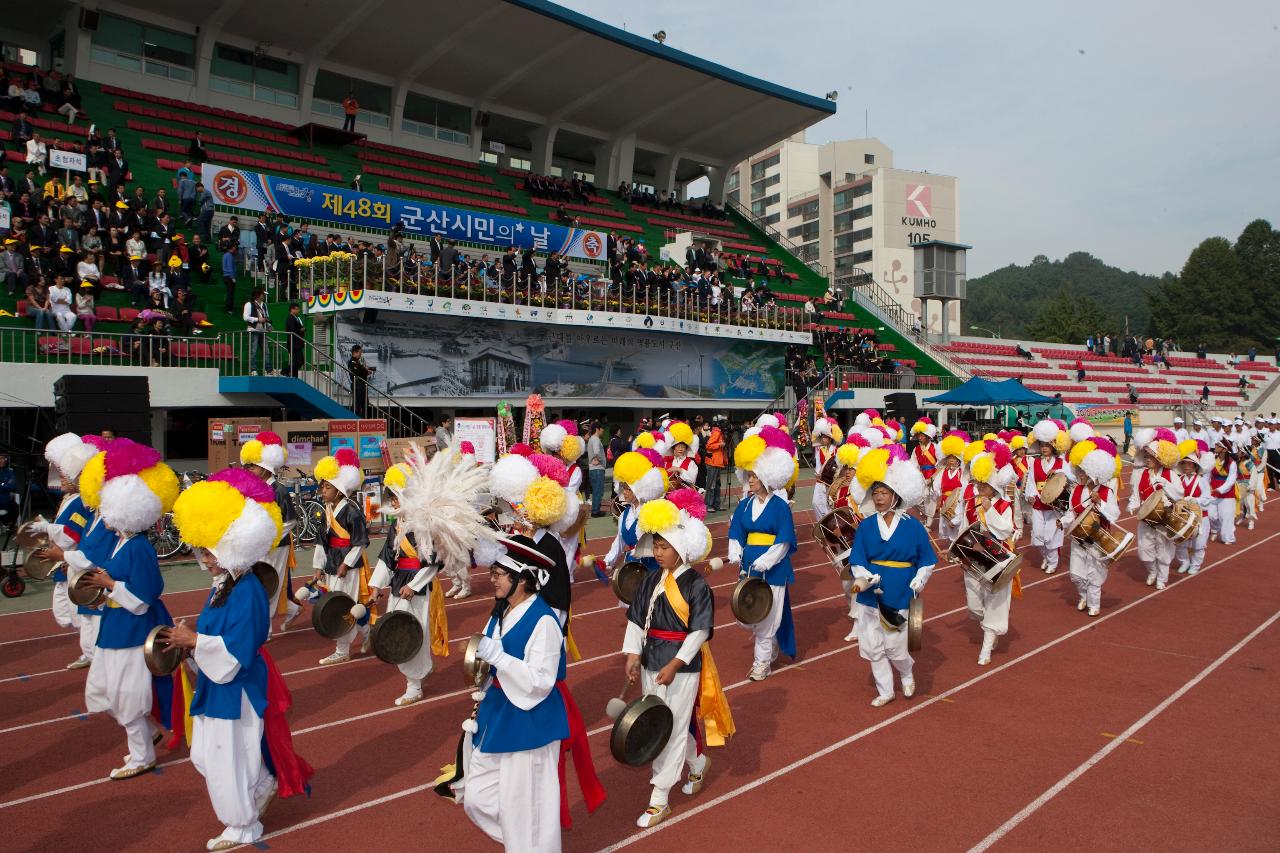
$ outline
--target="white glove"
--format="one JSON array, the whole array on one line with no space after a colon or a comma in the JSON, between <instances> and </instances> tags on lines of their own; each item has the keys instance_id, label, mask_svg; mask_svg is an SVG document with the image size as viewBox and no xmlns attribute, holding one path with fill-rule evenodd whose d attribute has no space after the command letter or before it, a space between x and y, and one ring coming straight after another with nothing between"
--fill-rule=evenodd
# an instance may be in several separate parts
<instances>
[{"instance_id":1,"label":"white glove","mask_svg":"<svg viewBox=\"0 0 1280 853\"><path fill-rule=\"evenodd\" d=\"M914 594L919 595L924 587L926 582L926 578L916 577L909 583L909 587Z\"/></svg>"},{"instance_id":2,"label":"white glove","mask_svg":"<svg viewBox=\"0 0 1280 853\"><path fill-rule=\"evenodd\" d=\"M494 665L505 653L500 641L494 638L485 636L481 639L478 645L477 655L480 659Z\"/></svg>"}]
</instances>

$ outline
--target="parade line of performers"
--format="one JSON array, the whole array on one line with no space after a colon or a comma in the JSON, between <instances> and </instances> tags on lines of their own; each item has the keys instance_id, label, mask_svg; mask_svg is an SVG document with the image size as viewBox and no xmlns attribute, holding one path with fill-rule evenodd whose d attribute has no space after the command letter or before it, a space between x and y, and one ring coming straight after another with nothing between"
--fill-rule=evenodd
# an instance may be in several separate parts
<instances>
[{"instance_id":1,"label":"parade line of performers","mask_svg":"<svg viewBox=\"0 0 1280 853\"><path fill-rule=\"evenodd\" d=\"M324 666L349 661L356 640L366 653L383 633L406 685L397 707L422 701L424 682L449 643L442 582L469 595L472 572L487 572L496 592L492 612L470 647L476 672L473 713L463 722L455 760L434 783L436 792L461 804L469 820L510 851L556 851L569 817L564 774L571 759L589 813L605 800L587 744L583 718L565 678L568 661L581 659L571 629L573 570L594 564L597 579L615 583L623 567L642 575L626 602L620 661L627 681L671 710L671 733L650 758L652 793L636 824L652 827L672 814L671 789L693 797L705 786L712 749L730 741L736 728L712 654L716 604L703 569L726 563L768 595L748 624L733 606L753 650L749 680L767 680L779 655L797 658L790 591L798 542L791 508L799 467L796 445L782 417L766 413L738 444L733 457L744 492L728 523L727 561L712 560L705 504L690 473L699 440L687 423L663 421L613 462L619 527L607 555L577 560L586 512L580 497L582 440L571 420L549 424L534 447L518 443L492 465L479 464L468 442L439 453L430 445L385 472L384 491L395 521L375 556L357 495L364 478L354 453L343 449L314 466L327 514L306 575L292 532L294 509L275 476L286 455L279 435L264 431L241 448L241 463L185 489L155 451L132 441L62 434L48 443L45 456L61 479L64 498L53 521L38 519L46 556L57 561L52 609L59 626L79 628L79 655L68 668L87 668L86 708L110 714L123 727L128 753L110 778L126 780L155 769L157 744L186 742L222 829L206 846L216 851L259 841L270 801L308 791L313 769L294 751L286 718L291 696L266 647L276 616L287 626L310 600L314 609L345 601ZM936 540L964 567L967 607L983 633L978 665L988 665L1020 591L1017 543L1026 528L1041 571L1055 573L1064 541L1080 610L1097 617L1109 568L1135 537L1118 525L1121 461L1115 444L1084 422L1040 421L1026 436L1012 431L975 438L921 420L907 428L865 410L846 436L834 418L820 417L812 428L819 476L811 500L848 602L849 636L870 666L877 708L916 691L911 648L921 595L939 561ZM1150 585L1164 589L1171 572L1198 573L1209 538L1231 545L1238 516L1250 525L1265 505L1267 450L1280 447L1280 422L1196 437L1168 429L1139 430L1127 509L1138 516L1136 548ZM194 625L172 624L156 553L143 533L167 511L211 578L208 598ZM166 655L176 662L167 673L154 662Z\"/></svg>"}]
</instances>

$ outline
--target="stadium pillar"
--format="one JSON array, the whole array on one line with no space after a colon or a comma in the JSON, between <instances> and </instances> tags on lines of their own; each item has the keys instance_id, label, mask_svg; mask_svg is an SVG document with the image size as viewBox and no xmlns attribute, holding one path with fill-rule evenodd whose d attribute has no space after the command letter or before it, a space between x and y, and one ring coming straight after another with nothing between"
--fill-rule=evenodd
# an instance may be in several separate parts
<instances>
[{"instance_id":1,"label":"stadium pillar","mask_svg":"<svg viewBox=\"0 0 1280 853\"><path fill-rule=\"evenodd\" d=\"M547 175L551 173L555 141L559 127L553 124L539 126L530 133L532 170L536 174Z\"/></svg>"},{"instance_id":2,"label":"stadium pillar","mask_svg":"<svg viewBox=\"0 0 1280 853\"><path fill-rule=\"evenodd\" d=\"M299 103L299 111L304 121L310 116L313 102L315 82L319 67L319 58L308 57L303 65L300 82Z\"/></svg>"},{"instance_id":3,"label":"stadium pillar","mask_svg":"<svg viewBox=\"0 0 1280 853\"><path fill-rule=\"evenodd\" d=\"M657 192L675 190L677 168L680 161L678 154L660 156L655 163L654 174L654 185Z\"/></svg>"},{"instance_id":4,"label":"stadium pillar","mask_svg":"<svg viewBox=\"0 0 1280 853\"><path fill-rule=\"evenodd\" d=\"M728 170L724 166L706 166L709 183L708 198L717 205L724 205L726 197L725 189Z\"/></svg>"},{"instance_id":5,"label":"stadium pillar","mask_svg":"<svg viewBox=\"0 0 1280 853\"><path fill-rule=\"evenodd\" d=\"M594 147L595 163L594 172L597 186L614 189L623 181L631 182L633 175L635 144L635 134L624 136L614 137Z\"/></svg>"},{"instance_id":6,"label":"stadium pillar","mask_svg":"<svg viewBox=\"0 0 1280 853\"><path fill-rule=\"evenodd\" d=\"M92 33L81 27L80 17L83 5L88 8L89 4L71 4L64 17L65 39L62 73L83 77L88 77Z\"/></svg>"}]
</instances>

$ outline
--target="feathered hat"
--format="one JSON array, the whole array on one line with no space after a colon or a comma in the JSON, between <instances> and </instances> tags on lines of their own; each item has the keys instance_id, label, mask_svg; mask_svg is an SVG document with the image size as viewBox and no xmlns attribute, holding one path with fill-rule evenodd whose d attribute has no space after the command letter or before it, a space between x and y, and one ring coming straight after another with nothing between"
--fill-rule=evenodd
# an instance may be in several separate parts
<instances>
[{"instance_id":1,"label":"feathered hat","mask_svg":"<svg viewBox=\"0 0 1280 853\"><path fill-rule=\"evenodd\" d=\"M630 451L620 455L615 461L613 470L615 482L629 486L639 502L643 503L661 498L666 492L668 481L661 457L652 451ZM656 459L651 458L648 454L652 454Z\"/></svg>"},{"instance_id":2,"label":"feathered hat","mask_svg":"<svg viewBox=\"0 0 1280 853\"><path fill-rule=\"evenodd\" d=\"M1077 443L1085 440L1095 435L1096 431L1094 427L1088 420L1081 418L1075 418L1068 424L1068 433L1073 443Z\"/></svg>"},{"instance_id":3,"label":"feathered hat","mask_svg":"<svg viewBox=\"0 0 1280 853\"><path fill-rule=\"evenodd\" d=\"M262 560L280 540L283 530L281 513L271 486L245 470L228 468L192 485L181 493L173 504L173 518L182 540L194 547L210 550L222 568L237 576Z\"/></svg>"},{"instance_id":4,"label":"feathered hat","mask_svg":"<svg viewBox=\"0 0 1280 853\"><path fill-rule=\"evenodd\" d=\"M179 482L173 470L161 461L161 455L153 449L124 438L119 438L108 443L85 464L80 477L81 498L88 507L97 511L109 528L125 535L132 535L150 527L166 512L170 511L179 493Z\"/></svg>"},{"instance_id":5,"label":"feathered hat","mask_svg":"<svg viewBox=\"0 0 1280 853\"><path fill-rule=\"evenodd\" d=\"M970 477L973 481L985 483L1002 493L1005 488L1012 483L1016 475L1012 465L1012 452L1006 443L997 439L989 439L982 442L983 447L968 461Z\"/></svg>"},{"instance_id":6,"label":"feathered hat","mask_svg":"<svg viewBox=\"0 0 1280 853\"><path fill-rule=\"evenodd\" d=\"M488 501L489 472L461 454L439 453L427 461L423 454L415 453L394 469L401 469L406 483L399 493L400 501L397 522L400 531L412 533L420 554L431 556L447 574L454 575L470 567L473 552L484 549L497 539L497 534L487 524L476 508ZM392 478L388 471L388 486Z\"/></svg>"},{"instance_id":7,"label":"feathered hat","mask_svg":"<svg viewBox=\"0 0 1280 853\"><path fill-rule=\"evenodd\" d=\"M395 463L384 473L383 482L384 489L393 493L398 500L402 499L407 488L411 469L409 462Z\"/></svg>"},{"instance_id":8,"label":"feathered hat","mask_svg":"<svg viewBox=\"0 0 1280 853\"><path fill-rule=\"evenodd\" d=\"M1167 428L1144 428L1135 432L1134 439L1138 448L1154 457L1163 468L1173 468L1182 458L1175 433Z\"/></svg>"},{"instance_id":9,"label":"feathered hat","mask_svg":"<svg viewBox=\"0 0 1280 853\"><path fill-rule=\"evenodd\" d=\"M570 508L570 495L565 487L568 479L563 464L553 457L543 454L533 454L529 457L508 454L499 459L489 470L489 489L492 495L506 502L535 527L551 528L565 519ZM572 495L575 516L577 495Z\"/></svg>"},{"instance_id":10,"label":"feathered hat","mask_svg":"<svg viewBox=\"0 0 1280 853\"><path fill-rule=\"evenodd\" d=\"M1095 435L1071 446L1068 459L1069 463L1077 468L1090 480L1100 485L1106 484L1120 475L1123 465L1114 442L1103 436Z\"/></svg>"},{"instance_id":11,"label":"feathered hat","mask_svg":"<svg viewBox=\"0 0 1280 853\"><path fill-rule=\"evenodd\" d=\"M874 409L865 409L855 417L854 423L855 427L864 427L872 425L873 422L880 420L880 415L878 411Z\"/></svg>"},{"instance_id":12,"label":"feathered hat","mask_svg":"<svg viewBox=\"0 0 1280 853\"><path fill-rule=\"evenodd\" d=\"M939 443L939 451L942 458L953 456L960 459L969 441L969 437L967 433L957 430L951 430L944 435Z\"/></svg>"},{"instance_id":13,"label":"feathered hat","mask_svg":"<svg viewBox=\"0 0 1280 853\"><path fill-rule=\"evenodd\" d=\"M640 508L637 525L641 535L636 547L636 555L640 557L652 556L652 545L654 536L660 536L676 550L684 563L691 564L702 561L711 553L713 539L703 521L706 514L706 507L700 494L694 489L680 489L671 493L668 497L647 502Z\"/></svg>"},{"instance_id":14,"label":"feathered hat","mask_svg":"<svg viewBox=\"0 0 1280 853\"><path fill-rule=\"evenodd\" d=\"M873 486L878 483L885 484L898 498L897 510L905 511L919 504L923 497L925 486L924 479L918 468L909 461L908 455L902 445L895 445L867 450L857 464L854 475L869 497Z\"/></svg>"},{"instance_id":15,"label":"feathered hat","mask_svg":"<svg viewBox=\"0 0 1280 853\"><path fill-rule=\"evenodd\" d=\"M640 450L644 449L653 450L661 456L665 456L669 447L666 433L660 430L651 430L639 433L633 441L632 450Z\"/></svg>"},{"instance_id":16,"label":"feathered hat","mask_svg":"<svg viewBox=\"0 0 1280 853\"><path fill-rule=\"evenodd\" d=\"M539 438L540 447L544 452L557 455L566 462L572 463L582 456L586 446L578 434L578 424L571 419L562 419L544 427L540 433Z\"/></svg>"},{"instance_id":17,"label":"feathered hat","mask_svg":"<svg viewBox=\"0 0 1280 853\"><path fill-rule=\"evenodd\" d=\"M861 457L871 447L866 438L859 434L853 433L848 437L847 441L838 448L836 452L837 468L854 468Z\"/></svg>"},{"instance_id":18,"label":"feathered hat","mask_svg":"<svg viewBox=\"0 0 1280 853\"><path fill-rule=\"evenodd\" d=\"M911 430L912 437L924 435L930 439L936 438L937 433L937 428L928 416L923 416L912 425Z\"/></svg>"},{"instance_id":19,"label":"feathered hat","mask_svg":"<svg viewBox=\"0 0 1280 853\"><path fill-rule=\"evenodd\" d=\"M1177 444L1182 459L1191 461L1195 464L1201 473L1206 473L1214 467L1216 461L1214 455L1210 450L1207 443L1202 440L1194 439L1187 439Z\"/></svg>"},{"instance_id":20,"label":"feathered hat","mask_svg":"<svg viewBox=\"0 0 1280 853\"><path fill-rule=\"evenodd\" d=\"M831 416L816 418L811 434L814 439L824 435L831 437L833 441L838 444L844 440L844 435L837 420Z\"/></svg>"},{"instance_id":21,"label":"feathered hat","mask_svg":"<svg viewBox=\"0 0 1280 853\"><path fill-rule=\"evenodd\" d=\"M98 452L98 448L87 442L75 433L64 433L53 438L46 444L44 455L49 464L58 470L63 477L72 482L77 480L88 461Z\"/></svg>"},{"instance_id":22,"label":"feathered hat","mask_svg":"<svg viewBox=\"0 0 1280 853\"><path fill-rule=\"evenodd\" d=\"M797 471L798 464L795 458L795 443L787 434L778 428L765 426L755 435L744 438L735 448L734 461L740 478L745 482L747 472L754 473L770 492L785 488Z\"/></svg>"},{"instance_id":23,"label":"feathered hat","mask_svg":"<svg viewBox=\"0 0 1280 853\"><path fill-rule=\"evenodd\" d=\"M1065 454L1071 449L1072 441L1066 424L1060 420L1047 418L1036 423L1032 429L1032 444L1037 451L1040 445L1047 444L1058 454Z\"/></svg>"},{"instance_id":24,"label":"feathered hat","mask_svg":"<svg viewBox=\"0 0 1280 853\"><path fill-rule=\"evenodd\" d=\"M258 433L255 437L240 447L240 461L242 465L255 465L264 469L273 474L283 465L286 457L285 449L281 438L277 433L270 431L264 431Z\"/></svg>"},{"instance_id":25,"label":"feathered hat","mask_svg":"<svg viewBox=\"0 0 1280 853\"><path fill-rule=\"evenodd\" d=\"M678 444L685 444L690 455L694 455L698 452L699 440L691 426L686 421L672 421L665 430L668 438L668 446L672 449Z\"/></svg>"},{"instance_id":26,"label":"feathered hat","mask_svg":"<svg viewBox=\"0 0 1280 853\"><path fill-rule=\"evenodd\" d=\"M331 483L343 496L348 496L358 488L363 481L363 476L356 453L352 448L341 448L333 455L322 458L315 466L314 475L318 481Z\"/></svg>"}]
</instances>

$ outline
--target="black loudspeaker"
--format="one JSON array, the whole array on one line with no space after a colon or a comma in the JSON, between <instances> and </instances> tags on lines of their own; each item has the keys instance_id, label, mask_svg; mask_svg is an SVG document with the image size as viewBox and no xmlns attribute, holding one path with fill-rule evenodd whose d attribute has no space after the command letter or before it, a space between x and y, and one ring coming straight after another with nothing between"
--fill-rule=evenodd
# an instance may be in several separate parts
<instances>
[{"instance_id":1,"label":"black loudspeaker","mask_svg":"<svg viewBox=\"0 0 1280 853\"><path fill-rule=\"evenodd\" d=\"M117 435L148 445L152 442L149 385L146 376L64 375L54 383L56 427L61 432L69 431L81 434L99 434L105 429L113 429Z\"/></svg>"},{"instance_id":2,"label":"black loudspeaker","mask_svg":"<svg viewBox=\"0 0 1280 853\"><path fill-rule=\"evenodd\" d=\"M82 9L80 16L80 25L81 29L92 32L96 32L99 28L100 20L100 13L96 10L86 9Z\"/></svg>"},{"instance_id":3,"label":"black loudspeaker","mask_svg":"<svg viewBox=\"0 0 1280 853\"><path fill-rule=\"evenodd\" d=\"M912 392L898 392L885 395L885 405L887 417L894 419L908 428L913 422L919 418L919 409L916 402L916 395Z\"/></svg>"},{"instance_id":4,"label":"black loudspeaker","mask_svg":"<svg viewBox=\"0 0 1280 853\"><path fill-rule=\"evenodd\" d=\"M378 314L378 309L364 309L362 313L361 320L362 323L368 325L374 324L377 322Z\"/></svg>"}]
</instances>

